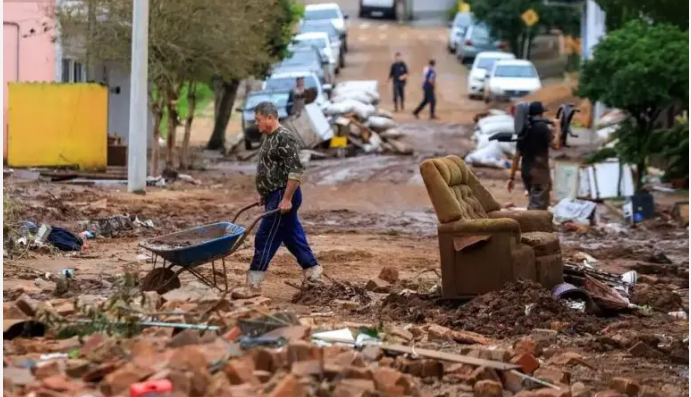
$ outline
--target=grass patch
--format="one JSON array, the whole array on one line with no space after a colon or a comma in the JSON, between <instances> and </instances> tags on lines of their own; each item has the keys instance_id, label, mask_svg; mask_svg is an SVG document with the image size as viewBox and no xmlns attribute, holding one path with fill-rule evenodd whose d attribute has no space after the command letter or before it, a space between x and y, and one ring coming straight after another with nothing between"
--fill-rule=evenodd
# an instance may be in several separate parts
<instances>
[{"instance_id":1,"label":"grass patch","mask_svg":"<svg viewBox=\"0 0 691 397\"><path fill-rule=\"evenodd\" d=\"M214 96L212 88L207 84L201 83L197 83L197 103L195 111L195 117L199 116L213 99ZM188 99L188 85L186 85L182 88L178 102L178 113L181 119L185 119L186 118L189 106ZM161 123L161 137L165 138L167 135L167 131L168 113L166 108L163 115L163 119Z\"/></svg>"}]
</instances>

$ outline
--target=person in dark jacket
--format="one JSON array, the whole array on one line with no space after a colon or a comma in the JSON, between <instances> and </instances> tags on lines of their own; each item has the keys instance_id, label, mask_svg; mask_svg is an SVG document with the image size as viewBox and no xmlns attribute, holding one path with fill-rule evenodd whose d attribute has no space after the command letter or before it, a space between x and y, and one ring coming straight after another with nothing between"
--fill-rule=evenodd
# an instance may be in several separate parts
<instances>
[{"instance_id":1,"label":"person in dark jacket","mask_svg":"<svg viewBox=\"0 0 691 397\"><path fill-rule=\"evenodd\" d=\"M437 119L435 112L436 100L435 92L436 80L435 60L430 60L428 66L426 66L423 72L423 84L422 86L424 94L423 100L413 113L416 118L419 118L419 114L428 103L430 107L430 119Z\"/></svg>"},{"instance_id":2,"label":"person in dark jacket","mask_svg":"<svg viewBox=\"0 0 691 397\"><path fill-rule=\"evenodd\" d=\"M528 210L536 209L547 210L550 202L551 181L549 159L549 150L554 144L552 131L549 126L547 120L543 119L544 108L541 102L537 101L529 104L529 117L530 123L528 131L522 139L517 142L516 154L514 156L507 188L509 192L513 191L515 174L520 160L521 164L521 176L525 188L529 195Z\"/></svg>"},{"instance_id":3,"label":"person in dark jacket","mask_svg":"<svg viewBox=\"0 0 691 397\"><path fill-rule=\"evenodd\" d=\"M393 96L395 111L397 112L399 108L399 101L401 110L405 110L405 86L408 74L408 69L406 64L402 61L400 52L395 53L395 61L390 68L389 78L393 84Z\"/></svg>"}]
</instances>

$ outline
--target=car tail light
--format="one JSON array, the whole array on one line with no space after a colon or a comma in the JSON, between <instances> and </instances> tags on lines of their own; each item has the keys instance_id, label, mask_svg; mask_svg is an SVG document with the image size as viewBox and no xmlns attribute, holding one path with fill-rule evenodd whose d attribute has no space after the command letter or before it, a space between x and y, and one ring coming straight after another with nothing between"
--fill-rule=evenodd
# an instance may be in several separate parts
<instances>
[{"instance_id":1,"label":"car tail light","mask_svg":"<svg viewBox=\"0 0 691 397\"><path fill-rule=\"evenodd\" d=\"M472 46L472 41L470 40L466 40L465 43L465 45L470 46Z\"/></svg>"},{"instance_id":2,"label":"car tail light","mask_svg":"<svg viewBox=\"0 0 691 397\"><path fill-rule=\"evenodd\" d=\"M499 48L497 49L503 49L505 48L505 44L503 42L499 42L497 47Z\"/></svg>"}]
</instances>

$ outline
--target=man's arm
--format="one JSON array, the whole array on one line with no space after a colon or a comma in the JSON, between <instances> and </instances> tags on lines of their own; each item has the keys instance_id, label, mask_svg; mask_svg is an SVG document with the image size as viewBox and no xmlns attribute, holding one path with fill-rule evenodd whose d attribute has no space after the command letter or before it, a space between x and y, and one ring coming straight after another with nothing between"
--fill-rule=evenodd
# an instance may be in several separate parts
<instances>
[{"instance_id":1,"label":"man's arm","mask_svg":"<svg viewBox=\"0 0 691 397\"><path fill-rule=\"evenodd\" d=\"M299 186L304 170L304 168L300 161L299 154L299 147L297 141L293 138L289 136L286 136L281 143L283 145L282 154L285 161L284 165L287 169L289 173L286 188L282 199L278 207L282 213L288 213L292 208L292 199L295 192Z\"/></svg>"},{"instance_id":2,"label":"man's arm","mask_svg":"<svg viewBox=\"0 0 691 397\"><path fill-rule=\"evenodd\" d=\"M404 63L402 64L403 68L403 73L400 77L401 80L406 80L408 75L408 69L406 64Z\"/></svg>"}]
</instances>

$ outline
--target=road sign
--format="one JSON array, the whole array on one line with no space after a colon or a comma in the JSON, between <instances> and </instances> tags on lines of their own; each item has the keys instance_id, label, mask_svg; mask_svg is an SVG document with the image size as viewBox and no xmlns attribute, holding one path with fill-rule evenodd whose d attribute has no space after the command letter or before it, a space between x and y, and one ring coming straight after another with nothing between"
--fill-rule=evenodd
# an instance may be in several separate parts
<instances>
[{"instance_id":1,"label":"road sign","mask_svg":"<svg viewBox=\"0 0 691 397\"><path fill-rule=\"evenodd\" d=\"M537 13L532 9L528 9L528 10L524 12L521 16L521 17L524 22L528 27L532 27L534 25L539 21L539 17Z\"/></svg>"}]
</instances>

